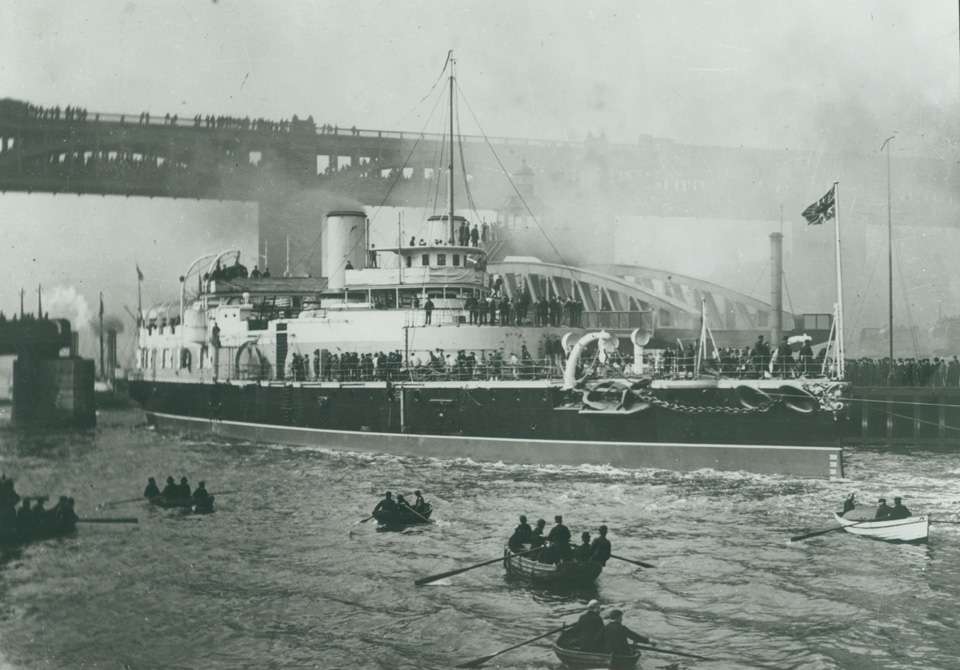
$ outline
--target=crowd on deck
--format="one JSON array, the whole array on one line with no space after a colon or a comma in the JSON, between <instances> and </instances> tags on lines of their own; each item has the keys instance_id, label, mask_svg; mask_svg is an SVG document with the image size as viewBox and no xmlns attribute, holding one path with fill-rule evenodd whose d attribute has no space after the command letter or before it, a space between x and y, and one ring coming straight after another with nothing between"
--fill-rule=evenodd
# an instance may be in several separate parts
<instances>
[{"instance_id":1,"label":"crowd on deck","mask_svg":"<svg viewBox=\"0 0 960 670\"><path fill-rule=\"evenodd\" d=\"M12 316L9 320L12 322L16 322L19 320L26 323L40 321L49 321L49 313L46 312L38 318L32 312L24 312L21 317L17 312L14 312ZM0 309L0 324L6 323L8 319L5 313Z\"/></svg>"},{"instance_id":2,"label":"crowd on deck","mask_svg":"<svg viewBox=\"0 0 960 670\"><path fill-rule=\"evenodd\" d=\"M453 353L438 349L426 352L411 352L405 364L403 354L399 350L383 353L332 352L316 349L311 355L293 352L286 368L286 377L298 381L391 381L460 380L540 379L561 374L563 355L559 339L549 337L545 343L546 358L534 359L524 344L519 355L498 350L476 352L463 350Z\"/></svg>"}]
</instances>

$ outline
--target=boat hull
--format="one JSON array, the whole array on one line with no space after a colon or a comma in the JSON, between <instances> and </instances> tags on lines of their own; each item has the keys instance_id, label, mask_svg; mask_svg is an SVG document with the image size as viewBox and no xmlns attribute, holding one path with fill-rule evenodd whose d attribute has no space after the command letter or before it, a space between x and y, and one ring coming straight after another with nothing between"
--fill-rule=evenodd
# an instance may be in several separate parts
<instances>
[{"instance_id":1,"label":"boat hull","mask_svg":"<svg viewBox=\"0 0 960 670\"><path fill-rule=\"evenodd\" d=\"M766 444L744 439L747 427L766 425L773 411L759 415L724 415L722 420L742 424L704 435L698 428L694 435L712 438L700 442L690 439L668 441L657 430L657 416L648 412L614 416L590 416L555 408L550 399L557 388L543 385L488 388L448 384L396 390L381 382L351 386L316 384L279 385L248 383L179 383L136 381L131 382L131 392L147 412L148 420L161 427L213 433L228 438L444 458L468 457L479 460L539 464L608 464L619 467L685 471L709 469L828 478L843 477L842 448L834 446L813 446L815 438L802 445L772 441ZM814 433L813 424L823 418L834 420L822 412L814 417L791 414L782 418L785 426L791 428L791 440ZM685 414L683 421L714 421L717 417L695 419ZM405 394L402 420L398 393Z\"/></svg>"},{"instance_id":2,"label":"boat hull","mask_svg":"<svg viewBox=\"0 0 960 670\"><path fill-rule=\"evenodd\" d=\"M76 523L52 520L46 520L27 529L12 527L0 527L0 546L13 546L71 535L76 532Z\"/></svg>"},{"instance_id":3,"label":"boat hull","mask_svg":"<svg viewBox=\"0 0 960 670\"><path fill-rule=\"evenodd\" d=\"M910 517L903 519L876 521L859 521L842 517L834 512L835 518L845 531L851 534L894 543L924 543L928 540L929 518L924 515Z\"/></svg>"},{"instance_id":4,"label":"boat hull","mask_svg":"<svg viewBox=\"0 0 960 670\"><path fill-rule=\"evenodd\" d=\"M537 585L558 587L591 585L596 581L603 569L602 564L592 561L581 562L572 560L554 564L543 563L535 559L522 556L513 555L509 548L505 548L503 561L504 567L508 575L528 582Z\"/></svg>"},{"instance_id":5,"label":"boat hull","mask_svg":"<svg viewBox=\"0 0 960 670\"><path fill-rule=\"evenodd\" d=\"M596 653L564 648L555 643L552 647L554 652L560 661L567 667L582 670L598 669L631 670L638 668L640 655L636 654L628 656L614 656L604 653Z\"/></svg>"}]
</instances>

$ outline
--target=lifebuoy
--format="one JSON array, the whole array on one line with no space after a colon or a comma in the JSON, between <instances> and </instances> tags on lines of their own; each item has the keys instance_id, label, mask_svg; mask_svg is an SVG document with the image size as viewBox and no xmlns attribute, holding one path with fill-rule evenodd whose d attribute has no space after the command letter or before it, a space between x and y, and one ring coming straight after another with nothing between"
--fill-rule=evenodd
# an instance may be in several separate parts
<instances>
[{"instance_id":1,"label":"lifebuoy","mask_svg":"<svg viewBox=\"0 0 960 670\"><path fill-rule=\"evenodd\" d=\"M817 399L808 392L800 388L785 385L779 388L780 399L787 408L800 414L810 414L816 411L819 405Z\"/></svg>"},{"instance_id":2,"label":"lifebuoy","mask_svg":"<svg viewBox=\"0 0 960 670\"><path fill-rule=\"evenodd\" d=\"M743 407L749 409L758 409L773 402L771 397L763 391L753 386L742 385L736 388L737 395L740 402Z\"/></svg>"}]
</instances>

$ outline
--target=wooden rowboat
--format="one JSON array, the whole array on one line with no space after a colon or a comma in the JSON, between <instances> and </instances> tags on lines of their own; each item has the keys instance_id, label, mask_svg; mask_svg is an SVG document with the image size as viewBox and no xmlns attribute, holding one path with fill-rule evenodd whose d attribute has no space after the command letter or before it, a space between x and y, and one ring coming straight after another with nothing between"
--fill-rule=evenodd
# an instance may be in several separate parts
<instances>
[{"instance_id":1,"label":"wooden rowboat","mask_svg":"<svg viewBox=\"0 0 960 670\"><path fill-rule=\"evenodd\" d=\"M408 509L396 511L379 511L373 514L379 525L393 528L400 528L411 525L426 524L430 523L429 519L432 512L432 508L428 503L425 509L418 514Z\"/></svg>"},{"instance_id":2,"label":"wooden rowboat","mask_svg":"<svg viewBox=\"0 0 960 670\"><path fill-rule=\"evenodd\" d=\"M40 519L33 519L27 527L12 525L0 525L0 546L15 545L70 535L76 531L76 522L72 520L55 518L51 516ZM50 513L45 511L45 515Z\"/></svg>"},{"instance_id":3,"label":"wooden rowboat","mask_svg":"<svg viewBox=\"0 0 960 670\"><path fill-rule=\"evenodd\" d=\"M542 563L531 555L525 556L516 556L507 546L504 550L503 564L508 575L525 580L533 584L549 586L583 585L593 583L602 571L603 567L599 562L568 560L557 563ZM522 550L530 549L525 544Z\"/></svg>"},{"instance_id":4,"label":"wooden rowboat","mask_svg":"<svg viewBox=\"0 0 960 670\"><path fill-rule=\"evenodd\" d=\"M213 496L208 497L208 502L202 505L197 503L192 497L174 498L166 497L161 495L152 497L146 499L150 504L165 509L180 509L188 512L203 513L209 513L213 512Z\"/></svg>"},{"instance_id":5,"label":"wooden rowboat","mask_svg":"<svg viewBox=\"0 0 960 670\"><path fill-rule=\"evenodd\" d=\"M835 519L845 531L852 534L890 542L907 543L922 543L927 541L928 536L929 518L924 515L899 519L875 521L870 520L866 521L845 518L834 512Z\"/></svg>"},{"instance_id":6,"label":"wooden rowboat","mask_svg":"<svg viewBox=\"0 0 960 670\"><path fill-rule=\"evenodd\" d=\"M631 670L637 668L640 655L638 652L628 656L616 656L606 653L588 652L561 647L555 642L552 646L554 652L560 661L566 666L580 670L598 669Z\"/></svg>"}]
</instances>

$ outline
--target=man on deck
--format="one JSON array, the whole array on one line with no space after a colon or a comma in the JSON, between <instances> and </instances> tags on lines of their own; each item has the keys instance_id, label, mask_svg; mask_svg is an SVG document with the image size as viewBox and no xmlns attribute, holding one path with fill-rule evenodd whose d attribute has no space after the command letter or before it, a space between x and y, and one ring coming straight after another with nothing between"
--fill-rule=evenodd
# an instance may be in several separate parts
<instances>
[{"instance_id":1,"label":"man on deck","mask_svg":"<svg viewBox=\"0 0 960 670\"><path fill-rule=\"evenodd\" d=\"M894 505L890 512L889 519L902 519L911 517L911 511L903 505L900 497L894 497Z\"/></svg>"},{"instance_id":2,"label":"man on deck","mask_svg":"<svg viewBox=\"0 0 960 670\"><path fill-rule=\"evenodd\" d=\"M887 505L885 498L880 498L878 501L878 505L875 516L875 520L886 520L890 518L892 512L892 508Z\"/></svg>"},{"instance_id":3,"label":"man on deck","mask_svg":"<svg viewBox=\"0 0 960 670\"><path fill-rule=\"evenodd\" d=\"M601 525L598 530L599 535L592 541L592 549L591 560L598 562L604 566L611 556L612 550L610 541L606 537L608 529L606 525Z\"/></svg>"},{"instance_id":4,"label":"man on deck","mask_svg":"<svg viewBox=\"0 0 960 670\"><path fill-rule=\"evenodd\" d=\"M558 641L559 645L566 648L572 647L587 652L602 652L604 648L604 624L600 612L600 602L594 599L589 602L586 610L572 627L564 631Z\"/></svg>"},{"instance_id":5,"label":"man on deck","mask_svg":"<svg viewBox=\"0 0 960 670\"><path fill-rule=\"evenodd\" d=\"M638 643L654 645L651 639L647 637L634 632L622 624L622 618L623 614L621 610L616 609L611 611L607 618L611 621L604 628L603 636L604 652L616 655L630 655L632 651L629 642L631 640Z\"/></svg>"}]
</instances>

